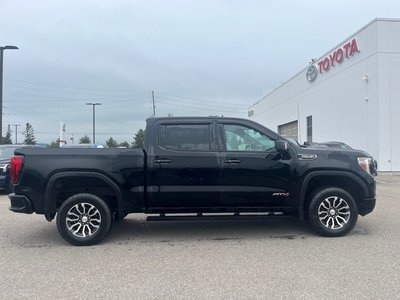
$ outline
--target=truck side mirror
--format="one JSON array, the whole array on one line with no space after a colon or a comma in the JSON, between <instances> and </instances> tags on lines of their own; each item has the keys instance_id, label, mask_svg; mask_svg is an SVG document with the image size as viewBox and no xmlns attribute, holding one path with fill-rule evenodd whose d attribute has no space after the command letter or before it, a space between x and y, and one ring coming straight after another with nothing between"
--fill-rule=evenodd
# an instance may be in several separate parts
<instances>
[{"instance_id":1,"label":"truck side mirror","mask_svg":"<svg viewBox=\"0 0 400 300\"><path fill-rule=\"evenodd\" d=\"M283 140L277 140L276 143L276 147L277 151L281 153L285 153L288 152L288 142Z\"/></svg>"}]
</instances>

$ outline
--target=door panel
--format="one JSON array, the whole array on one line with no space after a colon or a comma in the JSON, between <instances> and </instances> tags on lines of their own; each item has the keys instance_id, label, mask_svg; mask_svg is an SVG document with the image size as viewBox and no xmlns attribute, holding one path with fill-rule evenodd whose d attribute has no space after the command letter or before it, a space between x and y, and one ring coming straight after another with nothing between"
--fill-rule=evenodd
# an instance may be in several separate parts
<instances>
[{"instance_id":1,"label":"door panel","mask_svg":"<svg viewBox=\"0 0 400 300\"><path fill-rule=\"evenodd\" d=\"M289 158L283 158L281 154L276 151L275 147L275 140L259 130L251 128L246 125L236 124L219 124L219 134L222 135L221 141L223 142L221 156L221 181L223 193L221 201L221 206L262 207L286 207L291 205L293 177L295 165L295 161Z\"/></svg>"},{"instance_id":2,"label":"door panel","mask_svg":"<svg viewBox=\"0 0 400 300\"><path fill-rule=\"evenodd\" d=\"M167 123L159 125L160 135L153 140L154 150L148 156L148 208L159 208L170 209L182 207L214 207L219 205L220 197L220 167L219 152L212 147L212 141L216 136L214 123L198 124L187 123L183 124L171 124Z\"/></svg>"},{"instance_id":3,"label":"door panel","mask_svg":"<svg viewBox=\"0 0 400 300\"><path fill-rule=\"evenodd\" d=\"M263 207L264 206L287 206L290 198L291 180L290 161L277 159L272 157L280 157L280 154L276 153L271 154L248 152L250 153L234 153L224 152L221 154L222 172L222 182L223 196L221 201L223 206ZM240 160L240 163L225 163L230 160Z\"/></svg>"}]
</instances>

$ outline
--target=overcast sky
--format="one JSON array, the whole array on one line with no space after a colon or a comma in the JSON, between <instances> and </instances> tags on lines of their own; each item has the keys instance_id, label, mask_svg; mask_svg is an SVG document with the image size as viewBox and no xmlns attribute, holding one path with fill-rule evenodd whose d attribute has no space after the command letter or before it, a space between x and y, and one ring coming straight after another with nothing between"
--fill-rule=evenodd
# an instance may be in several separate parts
<instances>
[{"instance_id":1,"label":"overcast sky","mask_svg":"<svg viewBox=\"0 0 400 300\"><path fill-rule=\"evenodd\" d=\"M134 133L145 126L145 119L152 115L151 90L155 90L156 116L213 115L247 117L247 108L309 64L310 59L320 56L376 17L400 17L400 4L399 0L387 1L339 1L229 1L207 0L190 1L160 0L152 1L112 0L0 0L0 46L17 45L20 50L5 50L4 55L4 104L3 133L8 124L21 124L21 133L26 122L32 123L38 142L49 142L58 139L59 121L65 121L68 134L74 133L76 141L85 134L92 136L92 110L85 102L101 102L96 110L97 142L104 143L111 135L119 142L132 140Z\"/></svg>"}]
</instances>

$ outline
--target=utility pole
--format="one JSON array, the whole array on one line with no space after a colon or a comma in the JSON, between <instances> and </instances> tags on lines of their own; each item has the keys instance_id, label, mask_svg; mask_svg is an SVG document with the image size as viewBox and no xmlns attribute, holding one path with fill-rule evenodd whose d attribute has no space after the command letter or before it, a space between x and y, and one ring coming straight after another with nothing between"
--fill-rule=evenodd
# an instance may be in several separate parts
<instances>
[{"instance_id":1,"label":"utility pole","mask_svg":"<svg viewBox=\"0 0 400 300\"><path fill-rule=\"evenodd\" d=\"M156 114L155 101L154 89L152 92L152 97L153 111L153 116L157 115Z\"/></svg>"},{"instance_id":2,"label":"utility pole","mask_svg":"<svg viewBox=\"0 0 400 300\"><path fill-rule=\"evenodd\" d=\"M101 105L101 103L86 103L86 105L91 105L93 110L93 144L95 144L95 108L97 105Z\"/></svg>"},{"instance_id":3,"label":"utility pole","mask_svg":"<svg viewBox=\"0 0 400 300\"><path fill-rule=\"evenodd\" d=\"M11 125L15 127L15 144L18 144L17 138L18 130L18 126L22 126L18 124L16 124Z\"/></svg>"},{"instance_id":4,"label":"utility pole","mask_svg":"<svg viewBox=\"0 0 400 300\"><path fill-rule=\"evenodd\" d=\"M66 143L65 132L66 132L65 123L62 121L60 121L60 125L59 130L60 130L59 137L59 147L63 147L67 142Z\"/></svg>"},{"instance_id":5,"label":"utility pole","mask_svg":"<svg viewBox=\"0 0 400 300\"><path fill-rule=\"evenodd\" d=\"M14 46L8 46L10 45L6 46L0 47L0 144L2 144L2 132L3 126L2 128L3 105L3 51L5 50L9 50L18 49L18 47Z\"/></svg>"}]
</instances>

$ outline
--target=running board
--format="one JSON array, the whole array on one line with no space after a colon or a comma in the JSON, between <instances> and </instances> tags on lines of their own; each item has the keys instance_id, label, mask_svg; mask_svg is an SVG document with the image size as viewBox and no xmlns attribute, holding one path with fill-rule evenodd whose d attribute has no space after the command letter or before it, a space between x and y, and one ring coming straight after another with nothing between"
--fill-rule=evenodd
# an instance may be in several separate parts
<instances>
[{"instance_id":1,"label":"running board","mask_svg":"<svg viewBox=\"0 0 400 300\"><path fill-rule=\"evenodd\" d=\"M169 215L161 214L157 216L148 216L146 220L149 221L176 221L199 220L232 220L255 219L264 219L274 217L279 217L288 216L280 212L270 212L268 213L259 214L237 213L220 215L216 214L205 214L199 213L195 215Z\"/></svg>"}]
</instances>

